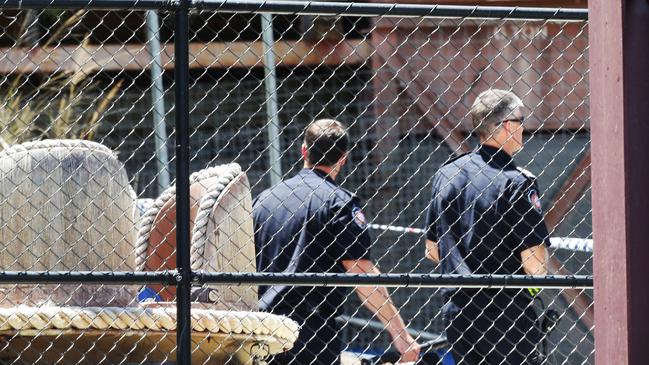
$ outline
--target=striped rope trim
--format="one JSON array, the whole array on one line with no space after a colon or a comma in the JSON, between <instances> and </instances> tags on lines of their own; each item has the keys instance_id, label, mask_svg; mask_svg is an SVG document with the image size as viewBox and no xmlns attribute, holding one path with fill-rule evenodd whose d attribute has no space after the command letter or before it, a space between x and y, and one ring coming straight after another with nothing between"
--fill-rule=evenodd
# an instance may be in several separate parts
<instances>
[{"instance_id":1,"label":"striped rope trim","mask_svg":"<svg viewBox=\"0 0 649 365\"><path fill-rule=\"evenodd\" d=\"M64 307L52 306L34 307L21 305L10 308L0 308L0 331L46 330L50 329L63 330L132 330L173 331L177 328L176 307ZM239 334L248 335L271 336L290 345L296 341L299 331L299 325L288 317L260 312L226 311L193 308L191 312L191 321L192 331L219 334Z\"/></svg>"}]
</instances>

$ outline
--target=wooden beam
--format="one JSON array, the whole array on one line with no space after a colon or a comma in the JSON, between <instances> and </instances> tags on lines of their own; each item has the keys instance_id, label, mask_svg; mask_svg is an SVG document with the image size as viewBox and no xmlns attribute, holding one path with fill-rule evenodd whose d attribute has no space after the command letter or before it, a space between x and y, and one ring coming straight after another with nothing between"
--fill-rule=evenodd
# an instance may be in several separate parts
<instances>
[{"instance_id":1,"label":"wooden beam","mask_svg":"<svg viewBox=\"0 0 649 365\"><path fill-rule=\"evenodd\" d=\"M421 114L422 118L426 120L436 133L451 150L456 155L468 152L472 150L471 146L467 143L465 131L459 121L452 122L443 116L447 114L439 108L436 98L429 89L430 80L426 80L426 76L435 76L423 73L420 74L408 66L407 62L401 54L397 52L387 60L382 56L384 63L402 72L397 72L394 81L404 85L406 94L412 99L414 105ZM437 112L435 116L430 115L432 110Z\"/></svg>"},{"instance_id":2,"label":"wooden beam","mask_svg":"<svg viewBox=\"0 0 649 365\"><path fill-rule=\"evenodd\" d=\"M589 2L589 15L590 105L593 165L592 174L593 236L598 243L594 263L595 304L596 318L595 335L596 341L595 364L646 364L649 357L649 321L647 279L649 275L649 246L646 242L649 235L649 195L645 193L649 182L649 145L646 138L649 133L647 91L649 83L649 49L646 42L649 31L649 2L645 0L601 0Z\"/></svg>"},{"instance_id":3,"label":"wooden beam","mask_svg":"<svg viewBox=\"0 0 649 365\"><path fill-rule=\"evenodd\" d=\"M575 206L576 204L590 185L590 172L591 158L590 149L584 153L581 159L576 165L564 183L559 192L555 194L552 205L545 217L546 224L551 230L555 229Z\"/></svg>"},{"instance_id":4,"label":"wooden beam","mask_svg":"<svg viewBox=\"0 0 649 365\"><path fill-rule=\"evenodd\" d=\"M590 173L591 157L590 150L587 150L572 171L557 194L555 194L551 208L545 216L545 222L550 232L554 231L579 200L590 185L591 177ZM572 289L564 289L561 293L568 305L587 328L592 329L595 323L594 316L594 309L592 300L580 290ZM572 275L556 257L551 255L547 264L549 272L555 275Z\"/></svg>"},{"instance_id":5,"label":"wooden beam","mask_svg":"<svg viewBox=\"0 0 649 365\"><path fill-rule=\"evenodd\" d=\"M439 120L434 120L430 116L430 109L438 109L436 99L430 92L426 92L426 85L422 84L425 81L416 79L407 87L406 91L414 101L415 105L422 115L432 125L435 132L451 150L454 154L459 155L468 152L472 150L471 146L467 143L467 136L464 132L464 129L459 122L454 123L444 117L439 118ZM439 109L437 115L444 115Z\"/></svg>"},{"instance_id":6,"label":"wooden beam","mask_svg":"<svg viewBox=\"0 0 649 365\"><path fill-rule=\"evenodd\" d=\"M70 72L81 71L91 73L102 71L138 71L150 68L151 60L146 44L129 44L125 45L94 45L83 47L76 45L67 45L51 48L8 48L0 49L0 74L20 73L24 74L39 73ZM351 39L333 43L321 42L315 45L305 41L277 41L274 47L275 58L278 66L308 66L349 64L360 65L367 62L372 52L369 42L363 39ZM241 68L262 67L263 47L261 42L217 42L213 43L190 43L190 68L194 69L243 67ZM174 51L174 44L167 44L162 47L161 58L162 67L166 70L173 70L174 66L172 58Z\"/></svg>"},{"instance_id":7,"label":"wooden beam","mask_svg":"<svg viewBox=\"0 0 649 365\"><path fill-rule=\"evenodd\" d=\"M523 97L523 102L530 108L533 115L524 125L525 131L589 130L587 102L588 88L583 76L588 70L587 60L584 56L587 48L587 38L584 33L585 22L563 23L541 23L535 22L504 25L499 21L420 19L416 21L404 22L397 18L377 18L374 23L373 33L393 35L392 49L385 57L401 56L409 60L405 70L425 83L432 93L436 93L437 103L447 110L449 117L456 119L467 115L469 105L462 105L468 99L489 87L510 88ZM470 132L470 123L462 123L457 126L465 135ZM536 34L532 39L520 36L523 34ZM455 101L451 95L459 97Z\"/></svg>"}]
</instances>

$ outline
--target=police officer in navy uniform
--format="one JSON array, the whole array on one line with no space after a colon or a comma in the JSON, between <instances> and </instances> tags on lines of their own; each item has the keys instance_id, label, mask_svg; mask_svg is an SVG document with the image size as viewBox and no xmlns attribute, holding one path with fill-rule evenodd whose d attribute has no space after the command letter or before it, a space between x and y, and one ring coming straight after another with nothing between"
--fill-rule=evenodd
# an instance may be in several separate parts
<instances>
[{"instance_id":1,"label":"police officer in navy uniform","mask_svg":"<svg viewBox=\"0 0 649 365\"><path fill-rule=\"evenodd\" d=\"M539 190L532 174L516 167L511 156L523 147L523 126L522 101L514 94L505 90L492 89L483 92L478 96L470 110L475 132L480 138L480 145L473 151L448 162L437 171L432 182L432 198L427 217L426 257L440 264L441 272L447 274L513 274L546 275L548 232L544 223ZM535 325L537 316L533 307L533 293L519 289L451 289L443 290L445 301L443 309L447 336L458 364L502 364L517 365L542 363L542 358L536 349L542 335Z\"/></svg>"},{"instance_id":2,"label":"police officer in navy uniform","mask_svg":"<svg viewBox=\"0 0 649 365\"><path fill-rule=\"evenodd\" d=\"M334 273L375 274L380 272L370 260L369 250L371 241L359 199L352 193L338 186L334 181L347 159L349 138L345 128L339 121L324 119L313 122L306 128L301 152L304 160L304 168L296 175L261 193L254 202L255 241L257 253L257 267L259 272L292 273ZM340 326L336 324L335 317L339 314L348 291L339 287L313 287L277 285L259 287L260 309L291 317L301 325L299 337L294 347L288 352L275 356L270 362L274 364L311 365L321 364L326 365L338 364L343 345L338 334ZM404 361L414 361L418 358L419 345L407 332L404 322L392 302L386 289L382 287L357 287L356 291L364 304L382 321L393 339L393 345L400 352Z\"/></svg>"}]
</instances>

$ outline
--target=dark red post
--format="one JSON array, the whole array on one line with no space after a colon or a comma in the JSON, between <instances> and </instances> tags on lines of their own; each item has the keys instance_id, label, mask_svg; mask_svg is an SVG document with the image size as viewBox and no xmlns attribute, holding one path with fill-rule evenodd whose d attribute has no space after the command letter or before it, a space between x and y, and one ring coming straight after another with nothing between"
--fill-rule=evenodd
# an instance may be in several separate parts
<instances>
[{"instance_id":1,"label":"dark red post","mask_svg":"<svg viewBox=\"0 0 649 365\"><path fill-rule=\"evenodd\" d=\"M649 3L645 0L589 0L589 22L592 155L592 179L594 238L596 248L594 260L595 290L595 358L597 364L647 364L649 360L649 105Z\"/></svg>"}]
</instances>

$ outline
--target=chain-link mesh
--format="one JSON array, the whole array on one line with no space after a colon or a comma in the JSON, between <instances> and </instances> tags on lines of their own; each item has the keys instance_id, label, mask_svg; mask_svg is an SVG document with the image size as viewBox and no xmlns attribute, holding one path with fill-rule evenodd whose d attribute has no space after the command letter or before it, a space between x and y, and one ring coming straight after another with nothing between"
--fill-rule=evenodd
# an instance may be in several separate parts
<instances>
[{"instance_id":1,"label":"chain-link mesh","mask_svg":"<svg viewBox=\"0 0 649 365\"><path fill-rule=\"evenodd\" d=\"M190 176L191 270L211 272L446 274L531 274L523 255L548 243L547 272L556 275L592 275L587 30L586 21L525 20L449 17L290 15L194 10L190 14ZM174 12L70 10L1 10L0 103L1 238L2 271L90 271L143 272L176 269L176 225L174 129L176 83L174 79ZM589 364L594 362L592 290L577 289L483 289L479 289L384 288L364 287L349 290L333 287L207 284L192 288L192 363L224 363L331 364L341 359L344 364L396 362L393 351L406 351L407 361L417 341L425 364ZM0 362L9 364L100 363L104 364L169 363L176 361L176 287L158 282L145 285L99 284L3 284L0 293ZM522 102L504 114L482 140L469 111L480 92L495 88L513 92ZM513 234L499 231L505 223L513 231L526 224L548 229L547 237L535 231L537 242L522 236L507 252ZM345 125L350 143L345 147L331 122L305 138L305 128L318 119L334 119ZM427 259L426 240L435 235L441 265ZM509 162L510 147L521 130L525 145ZM528 223L533 210L545 222ZM528 209L517 213L513 207L528 202ZM480 148L480 144L501 143L496 149ZM535 178L512 167L528 169Z\"/></svg>"}]
</instances>

